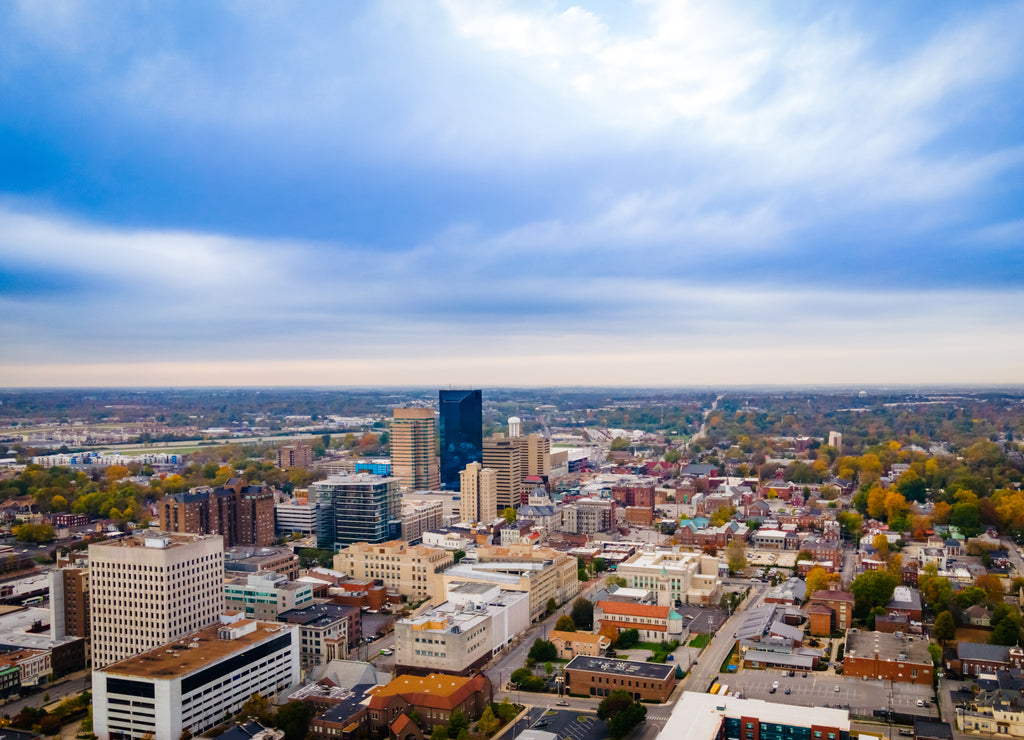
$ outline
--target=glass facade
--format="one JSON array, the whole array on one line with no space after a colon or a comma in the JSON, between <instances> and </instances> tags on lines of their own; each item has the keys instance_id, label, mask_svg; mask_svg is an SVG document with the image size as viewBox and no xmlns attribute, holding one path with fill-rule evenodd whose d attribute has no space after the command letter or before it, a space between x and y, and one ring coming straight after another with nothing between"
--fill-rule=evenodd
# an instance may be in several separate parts
<instances>
[{"instance_id":1,"label":"glass facade","mask_svg":"<svg viewBox=\"0 0 1024 740\"><path fill-rule=\"evenodd\" d=\"M399 479L361 474L352 476L334 476L311 486L318 494L320 518L317 531L318 547L322 549L339 549L359 542L380 543L400 538L400 512Z\"/></svg>"},{"instance_id":2,"label":"glass facade","mask_svg":"<svg viewBox=\"0 0 1024 740\"><path fill-rule=\"evenodd\" d=\"M482 390L439 390L440 450L440 481L443 489L460 490L459 473L471 462L483 462L482 425Z\"/></svg>"}]
</instances>

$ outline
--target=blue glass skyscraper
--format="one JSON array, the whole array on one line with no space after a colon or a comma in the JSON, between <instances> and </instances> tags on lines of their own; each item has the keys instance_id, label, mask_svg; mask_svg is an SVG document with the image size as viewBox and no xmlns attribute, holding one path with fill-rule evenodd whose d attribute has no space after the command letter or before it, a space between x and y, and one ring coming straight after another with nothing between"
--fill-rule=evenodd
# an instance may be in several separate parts
<instances>
[{"instance_id":1,"label":"blue glass skyscraper","mask_svg":"<svg viewBox=\"0 0 1024 740\"><path fill-rule=\"evenodd\" d=\"M440 447L440 481L443 489L456 490L460 488L459 474L470 462L482 462L483 455L482 444L482 390L439 390Z\"/></svg>"}]
</instances>

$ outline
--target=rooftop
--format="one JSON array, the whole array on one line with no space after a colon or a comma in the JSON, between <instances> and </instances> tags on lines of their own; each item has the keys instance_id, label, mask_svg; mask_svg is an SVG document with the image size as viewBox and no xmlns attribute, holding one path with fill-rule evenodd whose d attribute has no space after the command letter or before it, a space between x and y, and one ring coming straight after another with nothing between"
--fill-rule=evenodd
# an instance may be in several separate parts
<instances>
[{"instance_id":1,"label":"rooftop","mask_svg":"<svg viewBox=\"0 0 1024 740\"><path fill-rule=\"evenodd\" d=\"M813 725L835 727L841 731L850 732L849 713L844 710L771 703L762 700L744 699L684 691L662 731L662 736L692 740L712 740L718 736L724 717L757 717L762 724L770 723L788 726L809 727Z\"/></svg>"},{"instance_id":2,"label":"rooftop","mask_svg":"<svg viewBox=\"0 0 1024 740\"><path fill-rule=\"evenodd\" d=\"M850 658L860 658L873 657L877 654L879 660L921 663L932 663L928 648L928 638L903 635L899 633L887 633L872 631L848 630L845 657Z\"/></svg>"},{"instance_id":3,"label":"rooftop","mask_svg":"<svg viewBox=\"0 0 1024 740\"><path fill-rule=\"evenodd\" d=\"M230 640L218 638L218 631L224 626L219 623L200 630L173 642L102 668L98 672L112 674L166 680L184 676L206 667L224 658L246 649L264 640L287 632L292 627L279 623L257 622L255 630ZM231 627L237 627L242 622L235 622Z\"/></svg>"},{"instance_id":4,"label":"rooftop","mask_svg":"<svg viewBox=\"0 0 1024 740\"><path fill-rule=\"evenodd\" d=\"M607 658L601 658L576 655L566 666L566 670L577 670L623 676L630 676L658 680L666 680L675 672L675 664L661 664L640 662Z\"/></svg>"}]
</instances>

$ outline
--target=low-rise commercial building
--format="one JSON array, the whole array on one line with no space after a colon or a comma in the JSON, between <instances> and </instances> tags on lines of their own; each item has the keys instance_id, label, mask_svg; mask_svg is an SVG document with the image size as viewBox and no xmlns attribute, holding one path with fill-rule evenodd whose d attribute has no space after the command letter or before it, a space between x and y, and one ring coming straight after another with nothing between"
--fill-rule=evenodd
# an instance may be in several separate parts
<instances>
[{"instance_id":1,"label":"low-rise commercial building","mask_svg":"<svg viewBox=\"0 0 1024 740\"><path fill-rule=\"evenodd\" d=\"M414 736L429 736L435 726L449 724L454 712L461 711L469 721L477 720L492 700L491 682L482 674L466 677L443 674L431 674L423 677L407 675L397 677L384 686L376 687L368 691L368 731L375 736L387 735L406 738L411 730ZM419 733L409 727L413 713L420 718ZM407 732L401 732L399 728L406 728Z\"/></svg>"},{"instance_id":2,"label":"low-rise commercial building","mask_svg":"<svg viewBox=\"0 0 1024 740\"><path fill-rule=\"evenodd\" d=\"M605 635L580 632L569 632L553 630L549 634L548 638L555 646L559 659L570 660L578 655L593 657L601 657L612 644L612 640Z\"/></svg>"},{"instance_id":3,"label":"low-rise commercial building","mask_svg":"<svg viewBox=\"0 0 1024 740\"><path fill-rule=\"evenodd\" d=\"M874 631L870 632L851 629L847 633L847 639L843 662L843 671L846 676L863 677L924 685L931 685L933 681L933 664L928 648L928 640L924 638L898 634L890 634Z\"/></svg>"},{"instance_id":4,"label":"low-rise commercial building","mask_svg":"<svg viewBox=\"0 0 1024 740\"><path fill-rule=\"evenodd\" d=\"M222 722L226 714L234 715L254 693L270 696L299 681L299 647L296 628L278 623L263 623L224 615L220 623L193 633L180 640L92 671L93 731L99 739L149 736L157 740L179 740L185 731L195 736Z\"/></svg>"},{"instance_id":5,"label":"low-rise commercial building","mask_svg":"<svg viewBox=\"0 0 1024 740\"><path fill-rule=\"evenodd\" d=\"M334 569L347 574L355 579L375 579L381 581L389 591L416 600L433 597L442 592L441 574L454 563L453 553L447 550L419 545L411 545L400 540L377 544L356 543L339 552L334 558Z\"/></svg>"},{"instance_id":6,"label":"low-rise commercial building","mask_svg":"<svg viewBox=\"0 0 1024 740\"><path fill-rule=\"evenodd\" d=\"M506 547L490 546L477 547L474 559L467 558L442 574L445 585L456 582L488 583L500 586L502 590L527 592L529 596L531 620L535 620L546 612L548 602L553 599L556 604L563 604L577 596L580 591L577 562L574 558L565 553L546 548L519 545Z\"/></svg>"},{"instance_id":7,"label":"low-rise commercial building","mask_svg":"<svg viewBox=\"0 0 1024 740\"><path fill-rule=\"evenodd\" d=\"M242 578L229 579L225 586L225 609L242 611L247 618L272 621L282 612L307 606L313 603L313 588L311 584L288 580L285 576L274 572L261 572Z\"/></svg>"},{"instance_id":8,"label":"low-rise commercial building","mask_svg":"<svg viewBox=\"0 0 1024 740\"><path fill-rule=\"evenodd\" d=\"M666 702L676 684L675 664L661 664L583 656L576 656L565 666L565 687L570 694L576 695L604 697L616 690L623 690L639 701Z\"/></svg>"},{"instance_id":9,"label":"low-rise commercial building","mask_svg":"<svg viewBox=\"0 0 1024 740\"><path fill-rule=\"evenodd\" d=\"M627 587L651 590L656 594L658 604L662 606L675 606L678 602L690 604L717 604L721 597L721 580L719 574L719 561L715 557L682 551L678 548L667 549L647 547L623 562L617 569L617 575L626 579Z\"/></svg>"},{"instance_id":10,"label":"low-rise commercial building","mask_svg":"<svg viewBox=\"0 0 1024 740\"><path fill-rule=\"evenodd\" d=\"M295 609L281 613L277 618L279 622L299 626L300 658L302 670L306 670L333 660L347 658L351 647L355 646L361 639L361 614L359 608L337 604L317 604L300 609Z\"/></svg>"},{"instance_id":11,"label":"low-rise commercial building","mask_svg":"<svg viewBox=\"0 0 1024 740\"><path fill-rule=\"evenodd\" d=\"M515 592L502 592L493 585L475 583L451 584L448 590L450 600L420 615L395 622L395 664L397 672L422 675L435 671L460 675L469 675L480 668L529 627L529 600L526 594Z\"/></svg>"},{"instance_id":12,"label":"low-rise commercial building","mask_svg":"<svg viewBox=\"0 0 1024 740\"><path fill-rule=\"evenodd\" d=\"M685 691L672 712L661 733L665 738L684 738L688 740L849 740L851 726L848 711L821 707L807 707Z\"/></svg>"},{"instance_id":13,"label":"low-rise commercial building","mask_svg":"<svg viewBox=\"0 0 1024 740\"><path fill-rule=\"evenodd\" d=\"M281 574L290 580L296 580L299 575L299 558L291 548L274 546L258 547L248 547L238 546L224 550L224 569L228 577L242 576L263 571L270 571Z\"/></svg>"}]
</instances>

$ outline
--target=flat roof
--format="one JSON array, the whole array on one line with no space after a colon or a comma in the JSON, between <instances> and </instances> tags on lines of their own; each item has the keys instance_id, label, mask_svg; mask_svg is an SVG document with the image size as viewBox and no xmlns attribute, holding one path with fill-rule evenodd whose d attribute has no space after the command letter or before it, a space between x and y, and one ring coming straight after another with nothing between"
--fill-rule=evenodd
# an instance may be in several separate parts
<instances>
[{"instance_id":1,"label":"flat roof","mask_svg":"<svg viewBox=\"0 0 1024 740\"><path fill-rule=\"evenodd\" d=\"M929 641L926 637L903 635L892 633L848 630L845 657L854 658L873 658L877 655L877 660L923 663L931 665L932 661L928 648Z\"/></svg>"},{"instance_id":2,"label":"flat roof","mask_svg":"<svg viewBox=\"0 0 1024 740\"><path fill-rule=\"evenodd\" d=\"M566 666L566 670L576 670L613 675L630 676L659 680L666 680L675 670L675 664L662 664L576 655Z\"/></svg>"},{"instance_id":3,"label":"flat roof","mask_svg":"<svg viewBox=\"0 0 1024 740\"><path fill-rule=\"evenodd\" d=\"M216 624L144 653L123 660L97 670L102 673L166 680L187 675L210 665L221 659L246 649L266 639L295 628L290 625L277 622L257 622L255 630L231 640L218 639L218 631L223 627L228 628L237 627L239 623L228 625ZM197 647L189 646L197 643Z\"/></svg>"},{"instance_id":4,"label":"flat roof","mask_svg":"<svg viewBox=\"0 0 1024 740\"><path fill-rule=\"evenodd\" d=\"M841 731L850 732L849 713L845 710L817 707L807 707L785 704L778 704L755 699L744 699L692 692L684 692L661 732L662 736L692 740L714 740L725 717L757 717L760 722L809 728L813 725L836 727Z\"/></svg>"}]
</instances>

